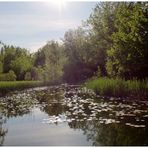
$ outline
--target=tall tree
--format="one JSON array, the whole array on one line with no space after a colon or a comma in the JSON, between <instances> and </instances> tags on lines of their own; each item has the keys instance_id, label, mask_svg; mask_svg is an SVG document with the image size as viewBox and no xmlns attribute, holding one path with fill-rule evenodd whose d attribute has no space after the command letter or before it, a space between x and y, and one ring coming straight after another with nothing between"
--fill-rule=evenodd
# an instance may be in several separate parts
<instances>
[{"instance_id":1,"label":"tall tree","mask_svg":"<svg viewBox=\"0 0 148 148\"><path fill-rule=\"evenodd\" d=\"M5 44L4 49L3 53L4 51L3 65L3 69L4 73L10 72L9 71L11 68L11 63L15 58L15 56L16 48L12 46L8 46L6 45Z\"/></svg>"},{"instance_id":2,"label":"tall tree","mask_svg":"<svg viewBox=\"0 0 148 148\"><path fill-rule=\"evenodd\" d=\"M94 57L95 58L97 62L97 66L98 66L102 76L106 76L106 68L107 54L107 50L110 49L113 43L111 36L116 30L115 25L116 13L119 3L113 2L101 2L97 4L90 16L87 22L90 28L91 42L93 46L93 50L97 51Z\"/></svg>"},{"instance_id":3,"label":"tall tree","mask_svg":"<svg viewBox=\"0 0 148 148\"><path fill-rule=\"evenodd\" d=\"M68 61L66 65L64 67L64 79L69 82L77 82L82 81L88 78L93 75L93 72L97 69L95 65L95 53L93 49L91 48L93 47L91 43L90 42L90 38L88 30L85 28L80 27L74 30L70 30L65 33L64 40L65 52L68 59Z\"/></svg>"},{"instance_id":4,"label":"tall tree","mask_svg":"<svg viewBox=\"0 0 148 148\"><path fill-rule=\"evenodd\" d=\"M44 72L42 72L44 80L45 81L53 81L58 80L62 77L63 73L63 66L66 60L63 50L63 45L61 45L57 42L53 41L49 41L43 48L41 48L39 52L38 52L36 56L37 56L36 61L35 59L36 67L40 67L41 70L41 66Z\"/></svg>"},{"instance_id":5,"label":"tall tree","mask_svg":"<svg viewBox=\"0 0 148 148\"><path fill-rule=\"evenodd\" d=\"M139 78L143 78L148 76L148 48L147 50L148 44L148 3L146 2L124 2L126 3L121 3L116 14L116 18L115 22L116 30L112 36L113 41L113 45L108 52L108 58L107 67L108 71L111 76L121 76L127 78L127 79L135 77Z\"/></svg>"},{"instance_id":6,"label":"tall tree","mask_svg":"<svg viewBox=\"0 0 148 148\"><path fill-rule=\"evenodd\" d=\"M25 73L31 69L32 65L30 58L26 56L22 56L15 58L16 59L11 62L11 69L14 70L15 74L16 73L18 81L19 80L23 80L25 76Z\"/></svg>"}]
</instances>

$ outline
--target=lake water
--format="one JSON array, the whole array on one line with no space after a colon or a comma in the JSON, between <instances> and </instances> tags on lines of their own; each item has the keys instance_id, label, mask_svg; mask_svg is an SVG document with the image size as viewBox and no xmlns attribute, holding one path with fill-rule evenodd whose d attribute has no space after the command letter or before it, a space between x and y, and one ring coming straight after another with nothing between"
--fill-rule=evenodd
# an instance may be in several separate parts
<instances>
[{"instance_id":1,"label":"lake water","mask_svg":"<svg viewBox=\"0 0 148 148\"><path fill-rule=\"evenodd\" d=\"M139 146L148 145L148 102L143 100L144 101L132 101L132 98L126 98L121 100L120 98L110 98L97 96L94 92L85 88L80 88L79 86L61 85L60 86L46 87L35 88L17 92L17 91L0 98L0 145L10 146L117 146L115 145L121 146L125 145L126 146Z\"/></svg>"}]
</instances>

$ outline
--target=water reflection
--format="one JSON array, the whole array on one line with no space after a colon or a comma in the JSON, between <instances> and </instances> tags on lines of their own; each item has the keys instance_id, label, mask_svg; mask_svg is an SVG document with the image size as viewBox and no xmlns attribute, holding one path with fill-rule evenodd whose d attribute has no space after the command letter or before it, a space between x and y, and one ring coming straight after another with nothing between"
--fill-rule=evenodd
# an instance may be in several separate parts
<instances>
[{"instance_id":1,"label":"water reflection","mask_svg":"<svg viewBox=\"0 0 148 148\"><path fill-rule=\"evenodd\" d=\"M36 92L37 99L39 102L40 105L41 103L40 109L45 112L50 116L54 116L52 115L58 116L60 114L64 113L66 109L66 108L67 107L62 104L64 100L64 96L63 95L64 91L62 90L60 90L56 91L58 90L51 88L53 89L43 90L39 92Z\"/></svg>"},{"instance_id":2,"label":"water reflection","mask_svg":"<svg viewBox=\"0 0 148 148\"><path fill-rule=\"evenodd\" d=\"M2 146L4 142L5 137L8 131L8 130L3 127L3 126L6 122L6 120L1 114L0 112L0 145Z\"/></svg>"},{"instance_id":3,"label":"water reflection","mask_svg":"<svg viewBox=\"0 0 148 148\"><path fill-rule=\"evenodd\" d=\"M0 145L3 145L5 137L8 132L8 128L7 130L4 126L7 122L8 119L13 117L24 116L22 115L26 114L30 113L30 109L34 106L37 101L38 100L33 99L33 95L32 97L30 92L30 94L25 92L17 93L15 92L14 94L7 96L4 97L0 97Z\"/></svg>"},{"instance_id":4,"label":"water reflection","mask_svg":"<svg viewBox=\"0 0 148 148\"><path fill-rule=\"evenodd\" d=\"M8 130L4 129L3 126L7 121L13 117L23 116L24 114L28 114L35 108L36 108L48 115L45 119L43 115L42 121L43 125L39 127L42 131L43 126L55 124L58 125L62 124L68 128L73 129L76 131L83 130L83 135L87 137L87 141L91 141L91 145L98 146L110 146L123 145L127 146L132 145L137 146L148 145L147 132L148 134L148 101L133 101L125 99L121 100L117 98L110 98L106 99L99 96L96 96L94 92L85 88L81 88L74 86L55 86L50 88L40 89L32 89L15 93L10 96L2 97L0 100L1 113L0 122L0 141L2 146L3 144L5 135L7 134ZM57 133L58 136L58 130Z\"/></svg>"},{"instance_id":5,"label":"water reflection","mask_svg":"<svg viewBox=\"0 0 148 148\"><path fill-rule=\"evenodd\" d=\"M90 141L92 141L92 145L95 146L138 146L136 145L141 146L148 145L148 141L147 137L148 129L147 127L142 129L140 128L128 127L122 124L108 124L110 125L101 124L95 121L88 121L86 122L75 122L69 123L69 126L72 128L78 129L82 129L84 134L85 135L87 136L87 140Z\"/></svg>"},{"instance_id":6,"label":"water reflection","mask_svg":"<svg viewBox=\"0 0 148 148\"><path fill-rule=\"evenodd\" d=\"M30 112L30 110L37 102L37 100L30 94L32 93L22 92L20 93L11 95L11 96L2 97L0 98L0 102L1 114L8 118L13 117L21 116Z\"/></svg>"}]
</instances>

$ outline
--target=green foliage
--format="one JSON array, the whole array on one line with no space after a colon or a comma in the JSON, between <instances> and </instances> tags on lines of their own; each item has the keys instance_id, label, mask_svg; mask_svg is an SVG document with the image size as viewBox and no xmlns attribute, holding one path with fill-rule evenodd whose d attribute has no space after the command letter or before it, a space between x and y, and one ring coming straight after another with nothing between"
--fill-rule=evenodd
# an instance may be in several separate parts
<instances>
[{"instance_id":1,"label":"green foliage","mask_svg":"<svg viewBox=\"0 0 148 148\"><path fill-rule=\"evenodd\" d=\"M9 81L15 81L16 80L16 76L13 70L10 70L8 74L8 77Z\"/></svg>"},{"instance_id":2,"label":"green foliage","mask_svg":"<svg viewBox=\"0 0 148 148\"><path fill-rule=\"evenodd\" d=\"M119 97L123 97L127 96L138 97L136 98L143 96L141 97L146 98L148 95L148 89L147 84L148 86L148 81L139 81L135 79L136 80L127 80L127 81L123 79L119 78L114 79L104 78L97 78L87 81L85 85L89 88L93 89L96 92L101 95L112 96Z\"/></svg>"},{"instance_id":3,"label":"green foliage","mask_svg":"<svg viewBox=\"0 0 148 148\"><path fill-rule=\"evenodd\" d=\"M31 79L34 80L38 80L42 81L43 79L43 77L44 69L40 66L36 67L32 67L30 71L31 75Z\"/></svg>"},{"instance_id":4,"label":"green foliage","mask_svg":"<svg viewBox=\"0 0 148 148\"><path fill-rule=\"evenodd\" d=\"M35 70L36 72L38 79L42 80L46 82L53 81L57 81L55 80L61 79L61 78L63 74L63 67L66 61L66 58L64 54L63 47L63 46L59 44L60 43L54 41L50 41L42 48L40 50L35 56L36 56L35 60L35 64L37 67L36 71L34 68L34 72Z\"/></svg>"},{"instance_id":5,"label":"green foliage","mask_svg":"<svg viewBox=\"0 0 148 148\"><path fill-rule=\"evenodd\" d=\"M14 72L15 71L10 70L9 73L4 73L0 74L0 81L15 81L16 80L16 76Z\"/></svg>"},{"instance_id":6,"label":"green foliage","mask_svg":"<svg viewBox=\"0 0 148 148\"><path fill-rule=\"evenodd\" d=\"M68 59L67 62L64 67L64 75L63 77L66 82L71 82L73 83L82 81L92 76L97 69L97 65L95 57L94 59L96 53L92 49L92 45L90 42L90 36L88 35L88 31L84 28L80 27L79 28L74 30L70 30L65 33L64 39L65 53Z\"/></svg>"},{"instance_id":7,"label":"green foliage","mask_svg":"<svg viewBox=\"0 0 148 148\"><path fill-rule=\"evenodd\" d=\"M0 73L4 72L3 71L3 64L0 60Z\"/></svg>"},{"instance_id":8,"label":"green foliage","mask_svg":"<svg viewBox=\"0 0 148 148\"><path fill-rule=\"evenodd\" d=\"M70 30L65 33L64 40L63 40L64 42L66 55L67 55L69 60L73 62L77 62L86 63L90 62L92 59L93 58L89 55L91 54L89 44L89 37L86 30L84 28L80 27L79 28L74 30Z\"/></svg>"},{"instance_id":9,"label":"green foliage","mask_svg":"<svg viewBox=\"0 0 148 148\"><path fill-rule=\"evenodd\" d=\"M147 28L148 22L148 7L146 6L147 2L140 2L136 3L121 3L116 14L116 18L115 23L116 30L111 36L113 40L113 45L108 51L108 58L107 65L108 73L112 76L121 76L129 79L134 77L141 78L147 77L148 73L147 68L148 70L148 59L147 61L148 55L148 49L147 51L148 43L148 26Z\"/></svg>"},{"instance_id":10,"label":"green foliage","mask_svg":"<svg viewBox=\"0 0 148 148\"><path fill-rule=\"evenodd\" d=\"M0 74L0 81L4 81L7 80L5 74Z\"/></svg>"},{"instance_id":11,"label":"green foliage","mask_svg":"<svg viewBox=\"0 0 148 148\"><path fill-rule=\"evenodd\" d=\"M16 58L15 57L16 48L12 46L6 46L5 44L3 51L4 49L3 53L4 51L3 56L3 69L4 73L6 73L12 68L10 66L12 61Z\"/></svg>"},{"instance_id":12,"label":"green foliage","mask_svg":"<svg viewBox=\"0 0 148 148\"><path fill-rule=\"evenodd\" d=\"M45 46L41 48L35 53L31 54L25 49L18 47L8 46L0 42L0 80L15 80L14 74L15 72L17 80L38 80L46 82L53 82L57 81L61 82L62 79L69 83L75 83L82 82L93 76L104 77L104 76L125 78L126 80L135 78L142 79L146 79L148 76L148 49L147 51L148 43L148 2L99 2L93 10L87 21L82 26L72 30L72 29L67 31L64 36L63 43L59 43L55 41L49 41ZM123 88L124 94L134 86L134 91L145 89L146 86L141 83L135 81L123 83L123 80L118 79L118 80L114 82L110 81L103 80L102 87L99 88L101 93L109 94L112 92L120 95L120 90L117 90ZM8 73L12 69L14 73L10 75L14 76L9 78ZM118 83L118 86L114 85Z\"/></svg>"},{"instance_id":13,"label":"green foliage","mask_svg":"<svg viewBox=\"0 0 148 148\"><path fill-rule=\"evenodd\" d=\"M28 71L25 75L25 80L29 81L30 79L31 81L31 73L29 72Z\"/></svg>"},{"instance_id":14,"label":"green foliage","mask_svg":"<svg viewBox=\"0 0 148 148\"><path fill-rule=\"evenodd\" d=\"M0 92L8 91L13 90L20 90L26 88L30 88L44 85L44 83L40 81L8 81L10 82L6 81L1 81L0 84Z\"/></svg>"},{"instance_id":15,"label":"green foliage","mask_svg":"<svg viewBox=\"0 0 148 148\"><path fill-rule=\"evenodd\" d=\"M13 70L15 73L17 77L17 79L22 80L24 79L24 76L27 71L32 67L32 60L31 56L26 49L21 48L12 46L3 45L2 49L1 47L0 58L0 71L4 73L8 73L11 70Z\"/></svg>"},{"instance_id":16,"label":"green foliage","mask_svg":"<svg viewBox=\"0 0 148 148\"><path fill-rule=\"evenodd\" d=\"M39 67L37 66L41 66L41 67L45 65L45 52L41 49L43 48L39 49L35 54L35 57L34 66Z\"/></svg>"},{"instance_id":17,"label":"green foliage","mask_svg":"<svg viewBox=\"0 0 148 148\"><path fill-rule=\"evenodd\" d=\"M21 79L19 80L24 79L24 76L27 71L30 70L32 65L31 64L30 58L26 56L22 56L18 57L14 60L11 62L11 69L13 69L17 75L18 77L18 79Z\"/></svg>"},{"instance_id":18,"label":"green foliage","mask_svg":"<svg viewBox=\"0 0 148 148\"><path fill-rule=\"evenodd\" d=\"M107 75L106 70L107 50L111 48L113 42L111 37L113 33L114 33L116 29L114 23L115 25L115 16L119 3L113 2L101 2L97 4L90 16L87 22L91 29L90 32L92 46L92 50L96 51L95 52L95 55L92 57L97 60L96 61L97 65L99 68L102 76L106 76Z\"/></svg>"},{"instance_id":19,"label":"green foliage","mask_svg":"<svg viewBox=\"0 0 148 148\"><path fill-rule=\"evenodd\" d=\"M63 74L63 70L62 72L64 62L65 62L64 56L61 49L60 48L59 44L57 42L51 41L50 43L49 41L47 45L43 47L45 50L46 55L45 64L45 69L47 75L49 75L45 77L47 78L52 81L53 81L60 78Z\"/></svg>"},{"instance_id":20,"label":"green foliage","mask_svg":"<svg viewBox=\"0 0 148 148\"><path fill-rule=\"evenodd\" d=\"M58 42L50 41L52 42L48 42L43 48L39 49L39 51L32 55L25 49L17 47L4 45L1 49L0 58L0 73L2 73L1 78L1 80L8 80L10 79L6 77L9 75L5 74L9 72L9 70L13 70L15 73L17 77L17 80L39 80L47 82L48 81L54 81L62 78L63 72L63 67L65 63L66 59L63 51L64 49L62 44L61 46Z\"/></svg>"}]
</instances>

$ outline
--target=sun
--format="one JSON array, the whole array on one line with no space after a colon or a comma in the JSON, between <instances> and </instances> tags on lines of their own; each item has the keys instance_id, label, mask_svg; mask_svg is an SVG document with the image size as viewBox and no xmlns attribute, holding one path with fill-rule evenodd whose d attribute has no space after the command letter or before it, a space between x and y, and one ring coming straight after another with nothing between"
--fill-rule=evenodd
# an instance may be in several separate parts
<instances>
[{"instance_id":1,"label":"sun","mask_svg":"<svg viewBox=\"0 0 148 148\"><path fill-rule=\"evenodd\" d=\"M49 0L45 2L49 3L48 4L52 5L52 6L60 11L64 8L66 7L67 0Z\"/></svg>"},{"instance_id":2,"label":"sun","mask_svg":"<svg viewBox=\"0 0 148 148\"><path fill-rule=\"evenodd\" d=\"M50 2L54 5L59 7L60 6L64 6L66 4L66 0L53 0Z\"/></svg>"}]
</instances>

